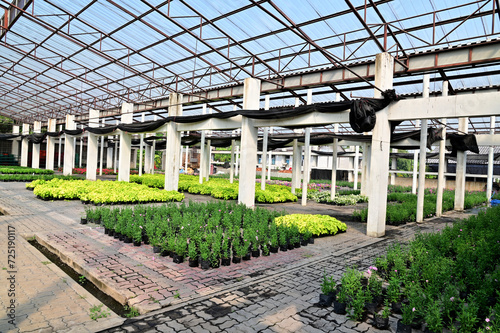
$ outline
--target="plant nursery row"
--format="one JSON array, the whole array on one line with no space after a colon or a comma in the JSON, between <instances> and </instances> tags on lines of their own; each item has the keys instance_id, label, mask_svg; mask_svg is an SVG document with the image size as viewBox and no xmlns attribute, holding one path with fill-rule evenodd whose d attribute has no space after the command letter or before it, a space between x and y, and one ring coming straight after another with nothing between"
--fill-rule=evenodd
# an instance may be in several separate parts
<instances>
[{"instance_id":1,"label":"plant nursery row","mask_svg":"<svg viewBox=\"0 0 500 333\"><path fill-rule=\"evenodd\" d=\"M86 209L86 220L104 225L106 234L138 246L142 243L153 245L153 251L164 255L171 255L176 263L181 263L187 256L192 267L201 263L202 268L217 267L221 264L229 266L231 259L235 263L262 255L284 251L306 245L313 240L312 236L333 235L346 230L346 225L333 217L318 215L285 215L260 208L250 209L243 205L225 202L196 203L191 202L187 204L183 203L179 205L172 203L161 206L140 206L122 208L100 207Z\"/></svg>"},{"instance_id":2,"label":"plant nursery row","mask_svg":"<svg viewBox=\"0 0 500 333\"><path fill-rule=\"evenodd\" d=\"M398 332L411 332L412 328L423 328L427 332L498 332L500 328L500 207L493 207L465 220L457 222L436 233L418 234L415 239L407 245L397 243L388 248L387 254L376 259L375 263L364 273L353 268L349 268L338 283L331 277L325 276L322 285L322 294L330 296L333 300L334 312L348 315L352 320L362 321L368 312L374 315L374 324L388 318L391 313L401 314L401 319L398 323Z\"/></svg>"}]
</instances>

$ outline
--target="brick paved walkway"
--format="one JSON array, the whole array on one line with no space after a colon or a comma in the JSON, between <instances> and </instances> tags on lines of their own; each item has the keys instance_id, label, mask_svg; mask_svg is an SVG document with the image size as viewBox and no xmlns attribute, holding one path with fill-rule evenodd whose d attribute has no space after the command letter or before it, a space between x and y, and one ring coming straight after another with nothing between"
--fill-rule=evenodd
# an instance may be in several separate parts
<instances>
[{"instance_id":1,"label":"brick paved walkway","mask_svg":"<svg viewBox=\"0 0 500 333\"><path fill-rule=\"evenodd\" d=\"M443 227L452 218L436 219L421 225L411 224L399 227L388 227L386 238L376 239L365 237L365 224L349 223L348 232L331 237L316 239L316 244L267 257L255 258L248 262L208 271L188 267L187 263L174 264L171 259L153 254L150 246L135 247L106 236L100 226L90 225L85 227L77 224L84 205L77 201L62 201L46 202L36 199L31 192L24 190L24 184L12 183L0 183L0 207L10 215L0 217L0 244L6 244L7 225L15 226L17 233L18 270L17 285L20 293L16 299L19 304L17 315L18 329L13 331L3 313L0 322L0 332L58 331L93 332L111 327L107 332L128 332L132 331L171 332L189 331L266 332L327 332L337 330L343 332L363 332L372 330L370 325L351 322L343 316L337 316L329 310L316 307L321 277L324 271L339 278L346 267L355 264L361 269L370 265L375 257L383 253L387 245L396 240L409 240L417 230L432 231ZM35 235L40 243L61 256L63 260L120 302L139 308L141 312L153 311L136 318L125 320L114 315L110 318L92 321L89 316L89 307L100 303L53 265L44 263L45 259L20 236L29 237ZM272 205L272 209L284 209L292 213L301 212L328 213L347 221L353 208L341 208L311 203L305 208L296 203ZM1 305L4 310L9 301L4 287L0 294ZM7 256L4 245L0 250L3 264ZM193 200L206 201L207 197L191 196ZM6 272L2 271L1 280L6 279Z\"/></svg>"}]
</instances>

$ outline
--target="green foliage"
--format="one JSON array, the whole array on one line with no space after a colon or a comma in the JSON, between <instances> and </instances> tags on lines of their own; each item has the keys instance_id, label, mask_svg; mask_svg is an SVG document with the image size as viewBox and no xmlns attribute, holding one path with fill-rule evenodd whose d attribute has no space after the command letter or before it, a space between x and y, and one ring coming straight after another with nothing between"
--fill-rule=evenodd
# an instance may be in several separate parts
<instances>
[{"instance_id":1,"label":"green foliage","mask_svg":"<svg viewBox=\"0 0 500 333\"><path fill-rule=\"evenodd\" d=\"M92 320L96 320L101 318L105 318L111 315L110 311L107 309L102 309L103 304L99 304L101 305L95 305L90 308L90 317Z\"/></svg>"},{"instance_id":2,"label":"green foliage","mask_svg":"<svg viewBox=\"0 0 500 333\"><path fill-rule=\"evenodd\" d=\"M27 167L15 166L1 166L0 169L0 174L26 174L51 175L55 172L53 170L41 169L36 169Z\"/></svg>"},{"instance_id":3,"label":"green foliage","mask_svg":"<svg viewBox=\"0 0 500 333\"><path fill-rule=\"evenodd\" d=\"M333 276L328 276L327 277L326 272L324 272L321 284L321 293L327 295L335 291L336 283L336 282Z\"/></svg>"},{"instance_id":4,"label":"green foliage","mask_svg":"<svg viewBox=\"0 0 500 333\"><path fill-rule=\"evenodd\" d=\"M36 180L29 187L34 186L34 194L39 197L46 200L53 199L68 199L70 200L79 199L84 202L90 202L96 204L137 203L148 202L180 201L184 199L184 195L175 191L166 191L150 188L144 185L115 181L105 181L69 180L53 179L50 181Z\"/></svg>"},{"instance_id":5,"label":"green foliage","mask_svg":"<svg viewBox=\"0 0 500 333\"><path fill-rule=\"evenodd\" d=\"M339 232L342 232L347 230L346 224L341 222L335 218L325 215L294 214L281 216L276 218L275 221L277 225L284 225L289 227L294 225L298 227L298 231L301 233L309 232L316 236L325 235L334 235Z\"/></svg>"},{"instance_id":6,"label":"green foliage","mask_svg":"<svg viewBox=\"0 0 500 333\"><path fill-rule=\"evenodd\" d=\"M130 318L135 317L140 315L139 310L136 308L132 306L129 306L125 305L124 308L125 312L126 310L127 312L125 315L125 317Z\"/></svg>"}]
</instances>

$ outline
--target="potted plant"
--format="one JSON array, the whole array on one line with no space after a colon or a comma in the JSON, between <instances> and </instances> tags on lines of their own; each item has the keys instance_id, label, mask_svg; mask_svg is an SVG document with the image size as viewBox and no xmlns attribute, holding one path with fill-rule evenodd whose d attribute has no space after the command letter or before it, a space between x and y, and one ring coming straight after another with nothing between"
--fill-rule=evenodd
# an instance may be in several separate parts
<instances>
[{"instance_id":1,"label":"potted plant","mask_svg":"<svg viewBox=\"0 0 500 333\"><path fill-rule=\"evenodd\" d=\"M343 287L344 286L341 286L337 288L337 292L336 296L333 301L333 312L337 314L344 315L346 314L347 298L347 294Z\"/></svg>"},{"instance_id":2,"label":"potted plant","mask_svg":"<svg viewBox=\"0 0 500 333\"><path fill-rule=\"evenodd\" d=\"M260 255L259 242L259 238L256 234L252 240L251 245L251 253L252 257L259 257Z\"/></svg>"},{"instance_id":3,"label":"potted plant","mask_svg":"<svg viewBox=\"0 0 500 333\"><path fill-rule=\"evenodd\" d=\"M81 213L80 224L87 224L88 220L87 219L87 212L88 211L84 212Z\"/></svg>"},{"instance_id":4,"label":"potted plant","mask_svg":"<svg viewBox=\"0 0 500 333\"><path fill-rule=\"evenodd\" d=\"M280 224L278 231L279 231L278 234L279 245L280 251L287 251L288 249L288 240L287 229L285 226L281 225Z\"/></svg>"},{"instance_id":5,"label":"potted plant","mask_svg":"<svg viewBox=\"0 0 500 333\"><path fill-rule=\"evenodd\" d=\"M272 222L269 229L269 235L270 245L269 249L271 253L277 253L279 248L278 233L276 223Z\"/></svg>"},{"instance_id":6,"label":"potted plant","mask_svg":"<svg viewBox=\"0 0 500 333\"><path fill-rule=\"evenodd\" d=\"M398 320L397 325L397 333L411 333L412 329L412 324L416 317L416 308L411 306L410 304L405 304L407 305L402 306L402 319Z\"/></svg>"},{"instance_id":7,"label":"potted plant","mask_svg":"<svg viewBox=\"0 0 500 333\"><path fill-rule=\"evenodd\" d=\"M133 230L133 240L134 246L140 246L142 242L142 238L143 228L140 224L139 226L136 222L134 229Z\"/></svg>"},{"instance_id":8,"label":"potted plant","mask_svg":"<svg viewBox=\"0 0 500 333\"><path fill-rule=\"evenodd\" d=\"M228 237L224 237L222 241L221 254L221 265L224 266L229 266L231 262L230 255L230 238Z\"/></svg>"},{"instance_id":9,"label":"potted plant","mask_svg":"<svg viewBox=\"0 0 500 333\"><path fill-rule=\"evenodd\" d=\"M389 325L389 316L391 312L390 309L388 301L387 301L381 311L374 313L373 326L378 329L387 329Z\"/></svg>"},{"instance_id":10,"label":"potted plant","mask_svg":"<svg viewBox=\"0 0 500 333\"><path fill-rule=\"evenodd\" d=\"M190 267L198 267L199 263L198 256L198 249L195 242L196 241L190 240L188 246L189 266Z\"/></svg>"},{"instance_id":11,"label":"potted plant","mask_svg":"<svg viewBox=\"0 0 500 333\"><path fill-rule=\"evenodd\" d=\"M319 297L319 306L326 307L331 306L336 294L335 292L336 282L333 276L327 276L325 271L323 275L323 278L320 286L321 288L321 293Z\"/></svg>"},{"instance_id":12,"label":"potted plant","mask_svg":"<svg viewBox=\"0 0 500 333\"><path fill-rule=\"evenodd\" d=\"M211 249L210 256L210 261L211 267L216 268L220 266L221 249L222 243L222 232L217 232L212 239Z\"/></svg>"},{"instance_id":13,"label":"potted plant","mask_svg":"<svg viewBox=\"0 0 500 333\"><path fill-rule=\"evenodd\" d=\"M245 244L241 241L239 237L234 239L233 240L233 246L234 250L233 254L233 258L232 262L236 264L241 262L243 256L245 256L248 252L246 246L245 248Z\"/></svg>"},{"instance_id":14,"label":"potted plant","mask_svg":"<svg viewBox=\"0 0 500 333\"><path fill-rule=\"evenodd\" d=\"M200 243L200 258L201 268L205 270L210 268L210 245L209 241L205 237L205 240Z\"/></svg>"},{"instance_id":15,"label":"potted plant","mask_svg":"<svg viewBox=\"0 0 500 333\"><path fill-rule=\"evenodd\" d=\"M243 249L247 252L242 256L242 260L246 261L251 260L250 244L250 240L248 239L243 239L242 243L243 245Z\"/></svg>"},{"instance_id":16,"label":"potted plant","mask_svg":"<svg viewBox=\"0 0 500 333\"><path fill-rule=\"evenodd\" d=\"M183 237L179 236L177 238L175 242L175 254L173 258L173 262L178 264L183 262L184 261L184 257L186 253L187 249L187 239Z\"/></svg>"},{"instance_id":17,"label":"potted plant","mask_svg":"<svg viewBox=\"0 0 500 333\"><path fill-rule=\"evenodd\" d=\"M391 305L392 311L398 314L402 314L401 294L402 296L401 288L401 284L400 279L396 276L391 276L388 281L388 285L386 290L387 292L387 297Z\"/></svg>"}]
</instances>

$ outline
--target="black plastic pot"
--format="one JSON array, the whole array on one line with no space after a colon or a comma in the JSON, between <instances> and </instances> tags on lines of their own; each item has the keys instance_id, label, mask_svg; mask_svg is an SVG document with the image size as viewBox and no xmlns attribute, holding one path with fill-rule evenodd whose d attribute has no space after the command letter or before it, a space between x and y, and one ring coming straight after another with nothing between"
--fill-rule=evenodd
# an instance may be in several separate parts
<instances>
[{"instance_id":1,"label":"black plastic pot","mask_svg":"<svg viewBox=\"0 0 500 333\"><path fill-rule=\"evenodd\" d=\"M375 328L380 329L385 329L389 327L389 318L383 318L380 316L376 314L374 316L373 325Z\"/></svg>"},{"instance_id":2,"label":"black plastic pot","mask_svg":"<svg viewBox=\"0 0 500 333\"><path fill-rule=\"evenodd\" d=\"M87 222L87 218L82 217L80 221L80 224L87 224L88 220Z\"/></svg>"},{"instance_id":3,"label":"black plastic pot","mask_svg":"<svg viewBox=\"0 0 500 333\"><path fill-rule=\"evenodd\" d=\"M142 242L140 241L133 241L133 245L137 247L141 246Z\"/></svg>"},{"instance_id":4,"label":"black plastic pot","mask_svg":"<svg viewBox=\"0 0 500 333\"><path fill-rule=\"evenodd\" d=\"M188 266L191 267L197 267L199 266L199 262L198 258L193 258L195 259L189 258L188 262Z\"/></svg>"},{"instance_id":5,"label":"black plastic pot","mask_svg":"<svg viewBox=\"0 0 500 333\"><path fill-rule=\"evenodd\" d=\"M255 258L260 256L260 250L258 249L256 250L252 250L251 253L252 257L256 257Z\"/></svg>"},{"instance_id":6,"label":"black plastic pot","mask_svg":"<svg viewBox=\"0 0 500 333\"><path fill-rule=\"evenodd\" d=\"M160 253L161 251L161 247L159 246L155 246L157 245L153 246L153 253Z\"/></svg>"},{"instance_id":7,"label":"black plastic pot","mask_svg":"<svg viewBox=\"0 0 500 333\"><path fill-rule=\"evenodd\" d=\"M184 260L184 256L179 256L181 255L174 254L173 258L173 262L179 264L183 262Z\"/></svg>"},{"instance_id":8,"label":"black plastic pot","mask_svg":"<svg viewBox=\"0 0 500 333\"><path fill-rule=\"evenodd\" d=\"M232 262L235 264L241 263L241 259L243 258L239 257L233 256Z\"/></svg>"},{"instance_id":9,"label":"black plastic pot","mask_svg":"<svg viewBox=\"0 0 500 333\"><path fill-rule=\"evenodd\" d=\"M333 302L333 309L334 313L342 315L345 315L346 313L346 303L342 303L335 300Z\"/></svg>"},{"instance_id":10,"label":"black plastic pot","mask_svg":"<svg viewBox=\"0 0 500 333\"><path fill-rule=\"evenodd\" d=\"M276 247L270 246L269 249L271 253L278 253L278 251L279 247Z\"/></svg>"},{"instance_id":11,"label":"black plastic pot","mask_svg":"<svg viewBox=\"0 0 500 333\"><path fill-rule=\"evenodd\" d=\"M204 259L200 260L200 263L201 269L206 270L208 270L209 269L211 265L210 264L210 260L202 260Z\"/></svg>"},{"instance_id":12,"label":"black plastic pot","mask_svg":"<svg viewBox=\"0 0 500 333\"><path fill-rule=\"evenodd\" d=\"M251 260L251 253L247 253L246 255L241 258L245 261Z\"/></svg>"},{"instance_id":13,"label":"black plastic pot","mask_svg":"<svg viewBox=\"0 0 500 333\"><path fill-rule=\"evenodd\" d=\"M396 333L411 333L412 331L412 327L409 323L409 325L405 324L400 320L398 320L397 325Z\"/></svg>"},{"instance_id":14,"label":"black plastic pot","mask_svg":"<svg viewBox=\"0 0 500 333\"><path fill-rule=\"evenodd\" d=\"M221 265L224 266L230 266L231 262L231 259L229 258L222 258L221 261Z\"/></svg>"},{"instance_id":15,"label":"black plastic pot","mask_svg":"<svg viewBox=\"0 0 500 333\"><path fill-rule=\"evenodd\" d=\"M318 305L322 307L327 307L331 306L334 300L335 296L336 295L332 293L330 294L320 294L319 297L319 301Z\"/></svg>"}]
</instances>

